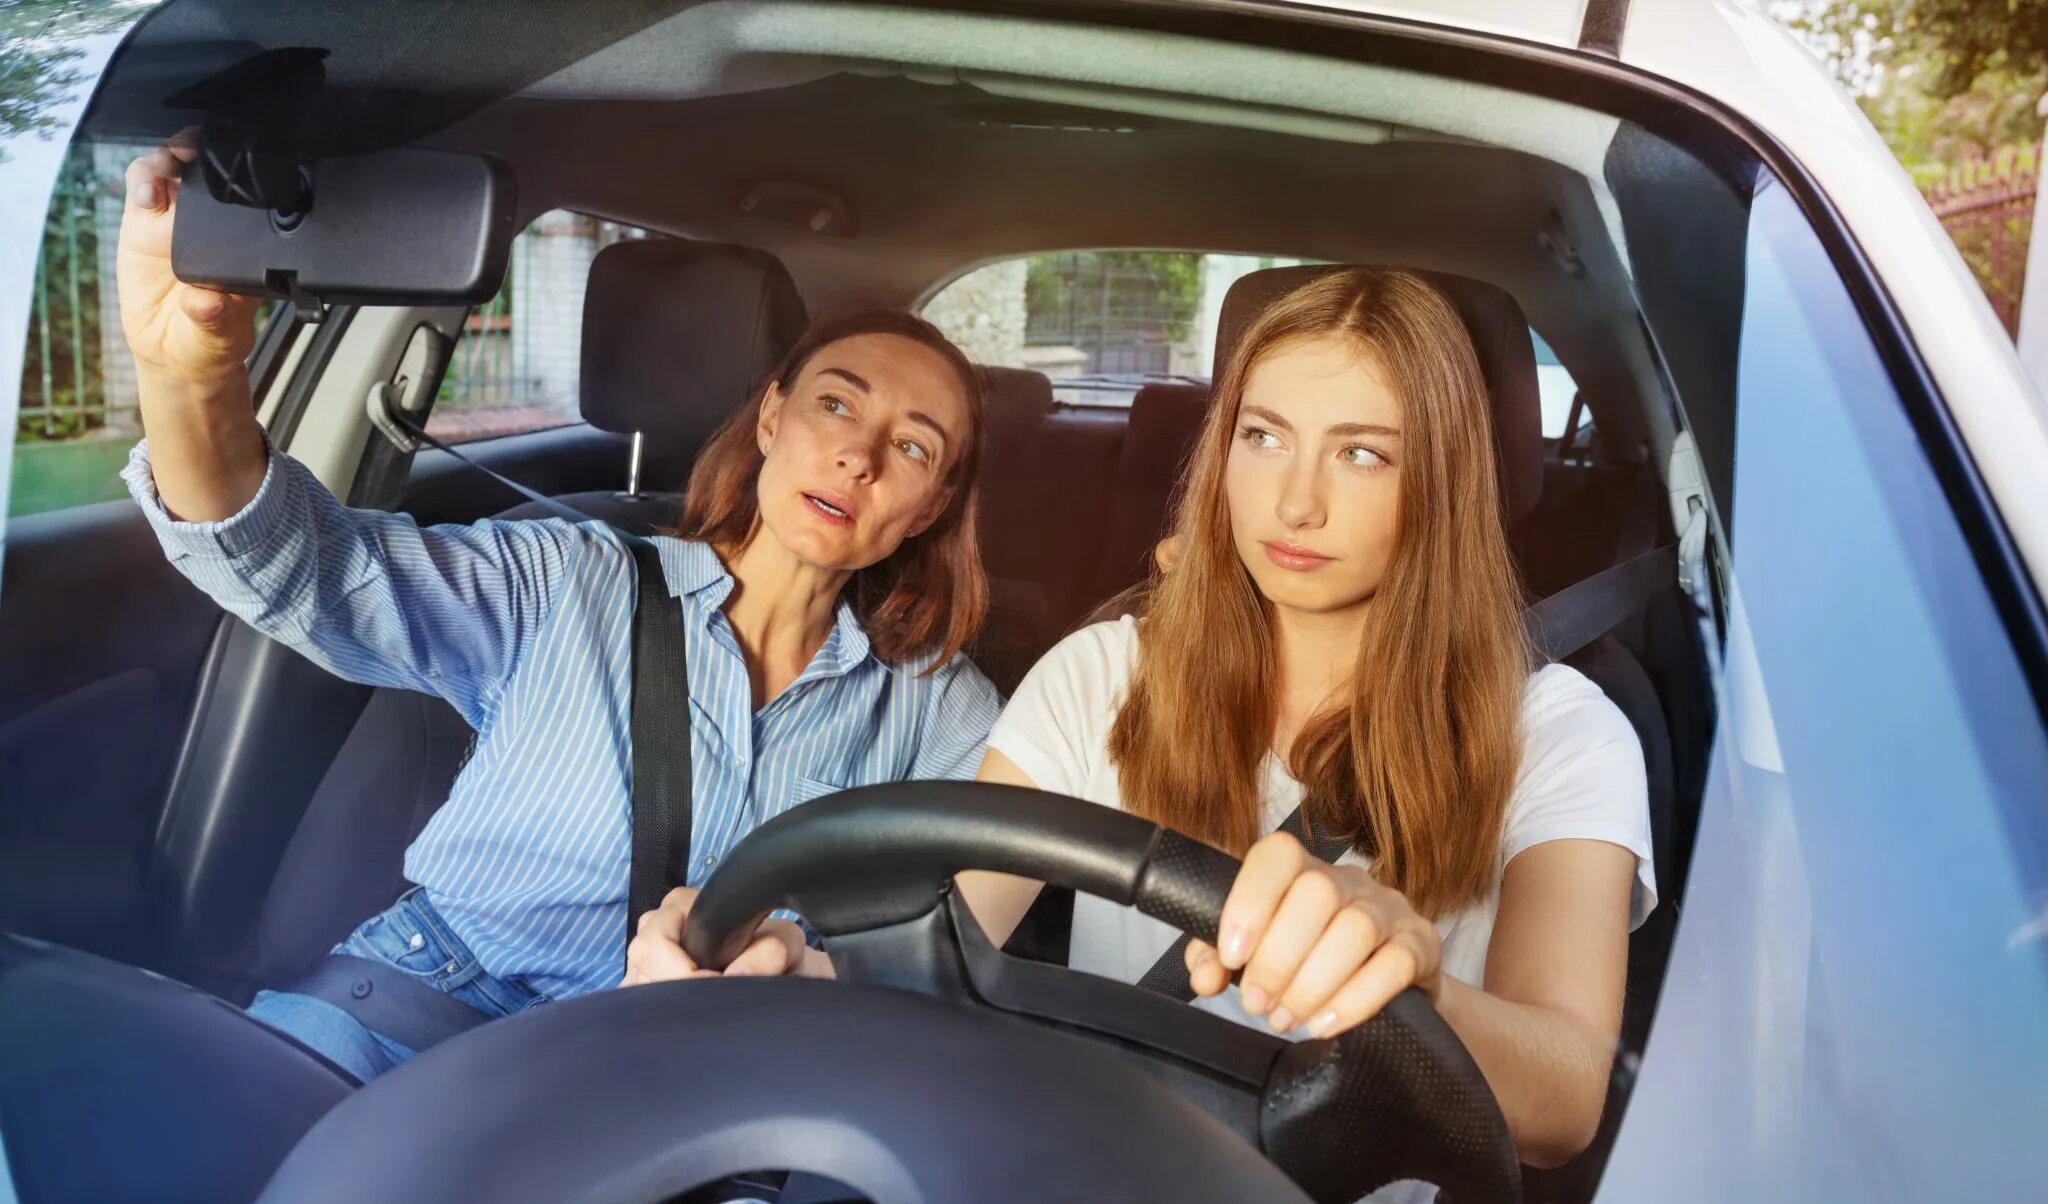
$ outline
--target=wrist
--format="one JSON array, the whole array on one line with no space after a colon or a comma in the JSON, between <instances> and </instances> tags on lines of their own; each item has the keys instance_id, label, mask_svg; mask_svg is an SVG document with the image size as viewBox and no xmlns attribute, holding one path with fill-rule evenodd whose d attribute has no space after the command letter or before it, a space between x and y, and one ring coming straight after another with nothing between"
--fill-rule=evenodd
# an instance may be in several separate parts
<instances>
[{"instance_id":1,"label":"wrist","mask_svg":"<svg viewBox=\"0 0 2048 1204\"><path fill-rule=\"evenodd\" d=\"M231 362L213 369L199 371L179 370L138 361L136 367L138 392L143 398L182 407L209 407L233 403L240 409L249 409L250 382L247 370L240 362Z\"/></svg>"}]
</instances>

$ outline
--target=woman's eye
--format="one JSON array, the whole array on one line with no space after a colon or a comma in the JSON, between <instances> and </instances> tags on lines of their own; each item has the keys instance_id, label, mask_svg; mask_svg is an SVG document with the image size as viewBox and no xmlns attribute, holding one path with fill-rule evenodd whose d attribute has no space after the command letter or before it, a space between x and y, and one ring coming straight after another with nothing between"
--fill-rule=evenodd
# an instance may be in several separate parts
<instances>
[{"instance_id":1,"label":"woman's eye","mask_svg":"<svg viewBox=\"0 0 2048 1204\"><path fill-rule=\"evenodd\" d=\"M825 395L820 400L820 406L827 413L838 415L846 414L850 412L849 408L843 400L833 395Z\"/></svg>"},{"instance_id":2,"label":"woman's eye","mask_svg":"<svg viewBox=\"0 0 2048 1204\"><path fill-rule=\"evenodd\" d=\"M919 462L929 461L929 454L923 446L911 440L902 439L895 442L897 448L912 459Z\"/></svg>"},{"instance_id":3,"label":"woman's eye","mask_svg":"<svg viewBox=\"0 0 2048 1204\"><path fill-rule=\"evenodd\" d=\"M1248 426L1241 429L1240 436L1249 446L1262 449L1274 448L1280 446L1280 439L1270 431L1259 427Z\"/></svg>"},{"instance_id":4,"label":"woman's eye","mask_svg":"<svg viewBox=\"0 0 2048 1204\"><path fill-rule=\"evenodd\" d=\"M1363 468L1375 468L1383 466L1388 462L1383 456L1368 447L1352 445L1344 448L1338 455L1347 464Z\"/></svg>"}]
</instances>

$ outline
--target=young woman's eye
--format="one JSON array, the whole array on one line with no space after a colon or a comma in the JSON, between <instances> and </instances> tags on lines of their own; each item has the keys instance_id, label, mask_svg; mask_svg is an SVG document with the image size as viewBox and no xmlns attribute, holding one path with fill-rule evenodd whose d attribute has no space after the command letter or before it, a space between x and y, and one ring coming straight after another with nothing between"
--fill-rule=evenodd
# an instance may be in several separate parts
<instances>
[{"instance_id":1,"label":"young woman's eye","mask_svg":"<svg viewBox=\"0 0 2048 1204\"><path fill-rule=\"evenodd\" d=\"M1384 456L1370 448L1359 445L1348 445L1339 454L1339 458L1344 462L1355 467L1371 469L1385 466L1388 462Z\"/></svg>"},{"instance_id":2,"label":"young woman's eye","mask_svg":"<svg viewBox=\"0 0 2048 1204\"><path fill-rule=\"evenodd\" d=\"M1253 426L1245 426L1240 429L1239 437L1252 448L1268 449L1280 446L1280 440L1274 433L1264 428Z\"/></svg>"},{"instance_id":3,"label":"young woman's eye","mask_svg":"<svg viewBox=\"0 0 2048 1204\"><path fill-rule=\"evenodd\" d=\"M911 459L921 463L928 462L930 458L928 451L921 445L912 440L906 439L898 439L895 444L898 449Z\"/></svg>"}]
</instances>

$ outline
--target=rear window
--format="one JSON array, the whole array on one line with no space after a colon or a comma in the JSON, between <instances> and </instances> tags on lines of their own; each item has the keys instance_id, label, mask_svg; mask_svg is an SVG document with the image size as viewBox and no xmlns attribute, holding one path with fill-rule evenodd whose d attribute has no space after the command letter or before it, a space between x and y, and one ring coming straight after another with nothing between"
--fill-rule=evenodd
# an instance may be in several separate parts
<instances>
[{"instance_id":1,"label":"rear window","mask_svg":"<svg viewBox=\"0 0 2048 1204\"><path fill-rule=\"evenodd\" d=\"M1052 379L1056 401L1073 406L1128 407L1137 390L1147 382L1209 383L1222 300L1232 284L1252 271L1321 261L1253 255L1132 250L1102 250L1050 253L1000 261L967 272L934 294L920 311L979 363L1041 371ZM1562 436L1577 386L1548 344L1533 329L1545 436Z\"/></svg>"},{"instance_id":2,"label":"rear window","mask_svg":"<svg viewBox=\"0 0 2048 1204\"><path fill-rule=\"evenodd\" d=\"M933 295L920 311L980 363L1037 370L1052 378L1056 400L1072 406L1128 407L1135 392L1148 381L1208 382L1214 352L1216 320L1229 285L1250 271L1311 261L1267 256L1137 250L1092 250L1050 253L996 262L970 271Z\"/></svg>"}]
</instances>

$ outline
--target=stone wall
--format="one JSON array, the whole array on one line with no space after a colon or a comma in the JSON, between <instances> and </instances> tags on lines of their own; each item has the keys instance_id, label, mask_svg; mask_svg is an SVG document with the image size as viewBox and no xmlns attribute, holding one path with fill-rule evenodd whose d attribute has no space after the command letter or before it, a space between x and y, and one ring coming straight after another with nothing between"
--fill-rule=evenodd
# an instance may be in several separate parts
<instances>
[{"instance_id":1,"label":"stone wall","mask_svg":"<svg viewBox=\"0 0 2048 1204\"><path fill-rule=\"evenodd\" d=\"M513 347L513 380L506 382L510 396L548 409L577 410L583 301L590 264L600 246L598 223L593 219L561 210L544 214L515 240L512 257L510 312Z\"/></svg>"},{"instance_id":2,"label":"stone wall","mask_svg":"<svg viewBox=\"0 0 2048 1204\"><path fill-rule=\"evenodd\" d=\"M1026 260L1014 259L982 267L963 276L937 294L921 312L977 363L1009 367L1026 367L1025 352L1026 313Z\"/></svg>"}]
</instances>

